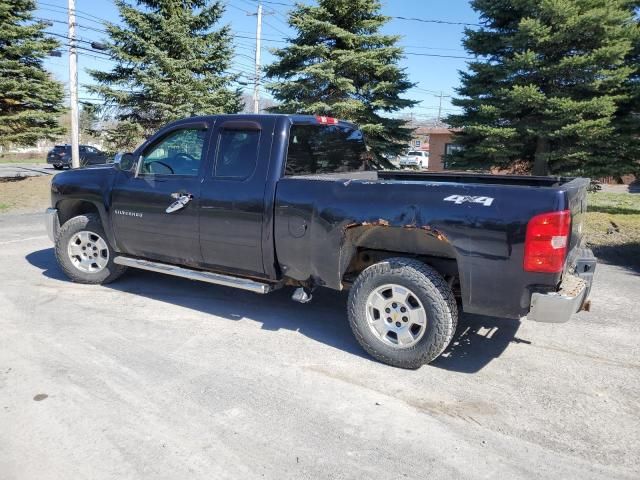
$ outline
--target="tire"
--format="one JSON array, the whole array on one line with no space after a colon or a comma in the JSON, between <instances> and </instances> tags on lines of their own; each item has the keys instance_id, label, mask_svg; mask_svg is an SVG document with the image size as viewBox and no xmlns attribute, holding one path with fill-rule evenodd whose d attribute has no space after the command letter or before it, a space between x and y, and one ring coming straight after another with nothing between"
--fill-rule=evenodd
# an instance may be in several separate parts
<instances>
[{"instance_id":1,"label":"tire","mask_svg":"<svg viewBox=\"0 0 640 480\"><path fill-rule=\"evenodd\" d=\"M62 170L63 168L63 166L59 165L53 165L53 168L56 170Z\"/></svg>"},{"instance_id":2,"label":"tire","mask_svg":"<svg viewBox=\"0 0 640 480\"><path fill-rule=\"evenodd\" d=\"M125 272L127 267L113 263L115 252L108 242L98 214L85 214L70 218L61 228L57 237L55 247L55 253L58 264L64 272L73 282L87 284L106 284L115 280ZM93 268L89 263L89 259L83 258L79 255L72 258L70 244L73 240L82 242L74 247L81 252L83 256L86 251L96 256ZM90 247L81 248L84 244L80 237L88 238Z\"/></svg>"},{"instance_id":3,"label":"tire","mask_svg":"<svg viewBox=\"0 0 640 480\"><path fill-rule=\"evenodd\" d=\"M416 369L434 360L446 349L453 337L457 326L458 311L456 301L451 289L442 276L432 268L417 260L400 257L395 257L370 266L360 273L350 290L348 302L348 315L351 328L358 342L373 357L386 364L402 368ZM386 317L388 310L372 308L370 299L375 298L380 302L391 302L395 297L386 298L379 293L388 294L391 285L393 293L407 291L408 302L397 305L403 305L417 318L423 318L423 324L412 324L412 316L407 323L403 323L404 316L399 311L392 321L381 328L393 328L398 325L397 333L389 332L385 335L381 334L373 324L380 326L380 320L375 320L376 311L384 315L383 321L391 320L396 304L382 303L391 309L390 317ZM411 327L411 341L401 346L401 340L407 337L407 326ZM396 338L394 346L394 334Z\"/></svg>"}]
</instances>

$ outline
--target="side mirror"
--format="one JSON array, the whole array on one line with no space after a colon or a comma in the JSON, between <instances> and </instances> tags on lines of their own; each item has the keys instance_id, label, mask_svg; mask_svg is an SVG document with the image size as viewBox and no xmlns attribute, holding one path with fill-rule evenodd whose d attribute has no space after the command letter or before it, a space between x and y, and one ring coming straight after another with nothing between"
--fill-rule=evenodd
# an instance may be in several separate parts
<instances>
[{"instance_id":1,"label":"side mirror","mask_svg":"<svg viewBox=\"0 0 640 480\"><path fill-rule=\"evenodd\" d=\"M116 169L123 171L131 171L136 163L135 158L133 154L129 152L118 152L115 156L114 161L114 165Z\"/></svg>"}]
</instances>

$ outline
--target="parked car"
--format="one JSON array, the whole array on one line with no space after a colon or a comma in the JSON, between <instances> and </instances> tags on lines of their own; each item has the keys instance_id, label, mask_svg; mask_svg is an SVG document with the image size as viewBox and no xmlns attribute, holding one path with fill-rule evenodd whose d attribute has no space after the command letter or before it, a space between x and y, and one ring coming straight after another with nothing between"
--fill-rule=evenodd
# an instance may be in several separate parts
<instances>
[{"instance_id":1,"label":"parked car","mask_svg":"<svg viewBox=\"0 0 640 480\"><path fill-rule=\"evenodd\" d=\"M49 152L47 156L47 163L52 164L55 169L61 169L71 166L71 146L67 144L63 145L57 145L52 149ZM107 156L101 151L94 147L87 145L79 145L80 163L81 166L100 164L104 164L107 163Z\"/></svg>"},{"instance_id":2,"label":"parked car","mask_svg":"<svg viewBox=\"0 0 640 480\"><path fill-rule=\"evenodd\" d=\"M517 319L524 317L541 322L564 322L587 305L596 259L583 244L583 225L589 179L573 178L389 171L367 152L362 134L354 125L331 118L296 115L221 115L189 118L169 124L131 153L117 155L114 165L61 172L52 179L52 207L47 212L47 227L60 268L76 283L102 284L114 281L131 267L247 290L263 294L288 286L296 287L292 299L306 304L315 288L349 289L348 316L354 335L365 350L384 363L412 369L436 359L453 339L460 308L470 313Z\"/></svg>"},{"instance_id":3,"label":"parked car","mask_svg":"<svg viewBox=\"0 0 640 480\"><path fill-rule=\"evenodd\" d=\"M429 156L429 152L415 150L417 151L410 151L405 155L400 156L398 162L400 167L403 168L424 169L428 169Z\"/></svg>"}]
</instances>

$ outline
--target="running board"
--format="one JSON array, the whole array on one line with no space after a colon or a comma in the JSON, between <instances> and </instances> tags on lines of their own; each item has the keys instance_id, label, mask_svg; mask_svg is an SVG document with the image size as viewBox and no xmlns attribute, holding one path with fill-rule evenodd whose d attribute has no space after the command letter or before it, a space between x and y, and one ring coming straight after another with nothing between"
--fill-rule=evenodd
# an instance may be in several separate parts
<instances>
[{"instance_id":1,"label":"running board","mask_svg":"<svg viewBox=\"0 0 640 480\"><path fill-rule=\"evenodd\" d=\"M162 273L189 279L250 291L256 293L265 294L279 287L264 283L258 282L253 280L220 274L204 271L194 270L182 267L129 257L119 256L114 258L114 263L125 266Z\"/></svg>"}]
</instances>

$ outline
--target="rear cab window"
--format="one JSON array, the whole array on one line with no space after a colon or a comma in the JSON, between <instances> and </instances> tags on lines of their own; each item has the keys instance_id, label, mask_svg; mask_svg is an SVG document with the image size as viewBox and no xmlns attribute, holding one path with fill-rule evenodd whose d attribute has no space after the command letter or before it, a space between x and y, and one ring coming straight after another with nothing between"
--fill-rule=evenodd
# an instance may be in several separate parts
<instances>
[{"instance_id":1,"label":"rear cab window","mask_svg":"<svg viewBox=\"0 0 640 480\"><path fill-rule=\"evenodd\" d=\"M364 171L369 169L371 157L367 151L362 132L351 126L337 124L331 125L293 124L290 129L287 157L285 167L285 176L307 175Z\"/></svg>"}]
</instances>

